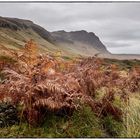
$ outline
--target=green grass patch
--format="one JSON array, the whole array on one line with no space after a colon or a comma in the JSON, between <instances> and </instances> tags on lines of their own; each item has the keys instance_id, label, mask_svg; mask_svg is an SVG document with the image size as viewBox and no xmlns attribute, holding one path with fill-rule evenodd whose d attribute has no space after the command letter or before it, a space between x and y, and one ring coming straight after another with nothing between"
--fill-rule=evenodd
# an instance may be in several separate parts
<instances>
[{"instance_id":1,"label":"green grass patch","mask_svg":"<svg viewBox=\"0 0 140 140\"><path fill-rule=\"evenodd\" d=\"M61 57L65 60L71 60L73 59L68 56L63 56Z\"/></svg>"},{"instance_id":2,"label":"green grass patch","mask_svg":"<svg viewBox=\"0 0 140 140\"><path fill-rule=\"evenodd\" d=\"M138 92L137 94L135 94L131 95L128 103L126 105L125 103L124 109L125 115L124 113L123 122L123 129L120 134L120 137L131 138L139 138L140 136L140 97Z\"/></svg>"},{"instance_id":3,"label":"green grass patch","mask_svg":"<svg viewBox=\"0 0 140 140\"><path fill-rule=\"evenodd\" d=\"M100 120L96 117L89 107L86 107L86 106L81 109L74 112L74 114L70 117L63 117L57 116L53 114L48 114L48 115L45 122L42 126L38 127L29 127L27 123L21 123L21 125L14 125L11 127L0 128L0 137L3 138L20 138L24 137L29 138L42 138L71 138L73 137L78 138L87 137L85 138L96 137L106 137L106 133L105 132L102 128L102 125L100 124Z\"/></svg>"},{"instance_id":4,"label":"green grass patch","mask_svg":"<svg viewBox=\"0 0 140 140\"><path fill-rule=\"evenodd\" d=\"M122 122L117 122L119 121L114 120L112 116L109 116L105 117L102 121L103 128L105 129L109 136L110 137L119 137L120 134L122 130L123 126Z\"/></svg>"},{"instance_id":5,"label":"green grass patch","mask_svg":"<svg viewBox=\"0 0 140 140\"><path fill-rule=\"evenodd\" d=\"M0 61L2 61L6 63L10 63L13 64L17 61L12 58L7 56L2 56L4 55L0 56Z\"/></svg>"},{"instance_id":6,"label":"green grass patch","mask_svg":"<svg viewBox=\"0 0 140 140\"><path fill-rule=\"evenodd\" d=\"M136 59L132 60L122 60L112 59L108 59L106 58L104 59L106 63L112 64L116 64L119 68L123 70L128 69L130 69L136 66L140 66L140 60L134 60Z\"/></svg>"}]
</instances>

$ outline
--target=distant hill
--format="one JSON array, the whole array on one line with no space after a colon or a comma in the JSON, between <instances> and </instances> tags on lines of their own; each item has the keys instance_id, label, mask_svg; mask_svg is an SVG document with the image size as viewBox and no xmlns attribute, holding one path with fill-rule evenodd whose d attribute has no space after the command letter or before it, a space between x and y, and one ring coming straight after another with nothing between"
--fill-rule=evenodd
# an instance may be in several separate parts
<instances>
[{"instance_id":1,"label":"distant hill","mask_svg":"<svg viewBox=\"0 0 140 140\"><path fill-rule=\"evenodd\" d=\"M28 40L33 39L38 43L40 50L41 53L54 53L60 51L61 51L63 55L70 56L97 56L110 58L123 59L140 59L140 55L113 55L107 51L106 47L104 45L100 40L94 33L85 31L84 30L80 31L71 31L73 32L60 31L50 32L38 25L29 20L15 18L1 17L0 18L0 45L6 46L8 48L19 50L23 47Z\"/></svg>"}]
</instances>

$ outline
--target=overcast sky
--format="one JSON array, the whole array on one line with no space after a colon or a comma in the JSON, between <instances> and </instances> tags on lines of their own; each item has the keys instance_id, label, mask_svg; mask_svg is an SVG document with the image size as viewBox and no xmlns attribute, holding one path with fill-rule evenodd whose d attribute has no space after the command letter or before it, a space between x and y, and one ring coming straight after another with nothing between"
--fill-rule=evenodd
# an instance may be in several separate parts
<instances>
[{"instance_id":1,"label":"overcast sky","mask_svg":"<svg viewBox=\"0 0 140 140\"><path fill-rule=\"evenodd\" d=\"M17 4L13 3L9 4L0 3L0 16L14 17L18 18L22 18L32 20L33 22L42 26L49 31L64 30L68 31L81 30L86 30L89 32L94 32L100 39L107 48L107 49L113 53L127 53L140 54L140 3L83 3L54 3L21 3Z\"/></svg>"}]
</instances>

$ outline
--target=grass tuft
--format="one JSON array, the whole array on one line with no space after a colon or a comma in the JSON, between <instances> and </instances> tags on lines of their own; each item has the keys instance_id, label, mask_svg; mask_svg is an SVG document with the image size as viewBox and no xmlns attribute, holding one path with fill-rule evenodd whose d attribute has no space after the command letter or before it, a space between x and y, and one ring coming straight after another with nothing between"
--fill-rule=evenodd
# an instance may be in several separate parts
<instances>
[{"instance_id":1,"label":"grass tuft","mask_svg":"<svg viewBox=\"0 0 140 140\"><path fill-rule=\"evenodd\" d=\"M124 112L125 110L125 113L123 125L123 130L120 135L121 137L134 138L139 138L140 136L140 105L139 107L140 103L140 96L138 95L132 94L134 95L131 95L129 102L129 104L126 104L125 108Z\"/></svg>"}]
</instances>

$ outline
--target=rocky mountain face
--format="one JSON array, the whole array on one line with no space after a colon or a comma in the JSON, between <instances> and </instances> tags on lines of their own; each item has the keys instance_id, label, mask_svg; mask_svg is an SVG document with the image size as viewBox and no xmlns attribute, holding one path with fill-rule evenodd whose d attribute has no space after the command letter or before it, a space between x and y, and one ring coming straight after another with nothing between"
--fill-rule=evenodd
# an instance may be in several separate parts
<instances>
[{"instance_id":1,"label":"rocky mountain face","mask_svg":"<svg viewBox=\"0 0 140 140\"><path fill-rule=\"evenodd\" d=\"M61 30L63 31L58 31L50 33L52 34L52 35L55 39L57 43L63 43L72 44L81 43L86 45L87 46L88 46L92 47L96 49L101 53L108 53L105 46L103 44L100 40L93 32L89 32L82 30L80 31L76 31L68 32Z\"/></svg>"}]
</instances>

